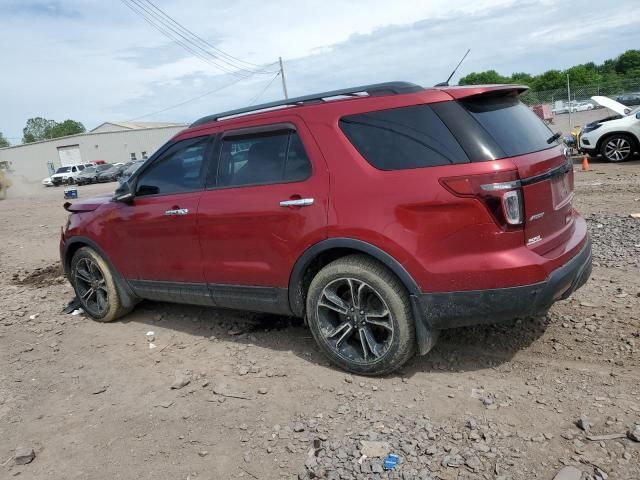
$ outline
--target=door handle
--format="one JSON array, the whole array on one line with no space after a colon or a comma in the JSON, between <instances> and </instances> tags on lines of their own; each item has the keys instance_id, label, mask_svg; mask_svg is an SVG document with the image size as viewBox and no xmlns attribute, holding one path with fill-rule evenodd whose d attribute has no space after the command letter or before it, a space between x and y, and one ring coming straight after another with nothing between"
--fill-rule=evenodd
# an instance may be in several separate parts
<instances>
[{"instance_id":1,"label":"door handle","mask_svg":"<svg viewBox=\"0 0 640 480\"><path fill-rule=\"evenodd\" d=\"M164 214L164 215L168 216L172 216L187 215L189 211L188 209L178 208L180 209L174 209L166 210Z\"/></svg>"},{"instance_id":2,"label":"door handle","mask_svg":"<svg viewBox=\"0 0 640 480\"><path fill-rule=\"evenodd\" d=\"M311 198L298 198L300 199L295 199L280 201L279 205L282 207L300 207L313 205L315 199Z\"/></svg>"}]
</instances>

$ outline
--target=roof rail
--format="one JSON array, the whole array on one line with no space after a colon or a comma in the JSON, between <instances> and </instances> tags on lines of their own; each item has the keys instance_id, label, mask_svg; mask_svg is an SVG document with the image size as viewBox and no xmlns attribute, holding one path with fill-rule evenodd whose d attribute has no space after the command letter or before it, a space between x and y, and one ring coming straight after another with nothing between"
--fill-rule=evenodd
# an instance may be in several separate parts
<instances>
[{"instance_id":1,"label":"roof rail","mask_svg":"<svg viewBox=\"0 0 640 480\"><path fill-rule=\"evenodd\" d=\"M360 93L365 93L371 96L411 93L422 91L424 87L408 82L401 82L397 81L360 86L312 94L288 99L261 104L223 112L203 117L191 124L190 128L219 120L223 118L280 107L299 105L308 102L312 102L325 101L323 99L340 96L355 96Z\"/></svg>"}]
</instances>

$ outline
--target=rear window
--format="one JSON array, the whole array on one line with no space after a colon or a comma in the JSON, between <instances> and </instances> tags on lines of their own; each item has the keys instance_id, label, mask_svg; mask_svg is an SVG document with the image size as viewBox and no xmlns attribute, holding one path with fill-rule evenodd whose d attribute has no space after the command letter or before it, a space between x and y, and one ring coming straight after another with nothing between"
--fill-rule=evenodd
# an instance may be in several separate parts
<instances>
[{"instance_id":1,"label":"rear window","mask_svg":"<svg viewBox=\"0 0 640 480\"><path fill-rule=\"evenodd\" d=\"M358 151L371 165L382 170L397 170L464 163L469 162L469 158L451 132L429 105L418 105L413 106L354 115L343 117L340 121L340 128Z\"/></svg>"},{"instance_id":2,"label":"rear window","mask_svg":"<svg viewBox=\"0 0 640 480\"><path fill-rule=\"evenodd\" d=\"M516 156L543 150L558 145L556 141L548 142L553 133L533 112L515 97L509 96L480 96L480 97L459 101L460 105L472 116L495 142L506 156Z\"/></svg>"}]
</instances>

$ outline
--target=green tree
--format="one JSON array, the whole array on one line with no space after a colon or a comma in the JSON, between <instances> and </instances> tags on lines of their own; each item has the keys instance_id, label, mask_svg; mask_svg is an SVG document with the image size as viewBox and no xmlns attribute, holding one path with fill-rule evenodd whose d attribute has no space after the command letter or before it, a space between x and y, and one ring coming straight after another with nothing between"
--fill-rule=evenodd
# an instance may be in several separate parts
<instances>
[{"instance_id":1,"label":"green tree","mask_svg":"<svg viewBox=\"0 0 640 480\"><path fill-rule=\"evenodd\" d=\"M82 123L68 119L60 123L53 120L46 119L41 117L35 117L27 120L25 128L23 130L23 143L30 143L47 139L51 139L86 132L85 128Z\"/></svg>"},{"instance_id":2,"label":"green tree","mask_svg":"<svg viewBox=\"0 0 640 480\"><path fill-rule=\"evenodd\" d=\"M566 86L566 75L558 70L549 70L538 76L534 77L532 88L535 90L550 90L562 88Z\"/></svg>"},{"instance_id":3,"label":"green tree","mask_svg":"<svg viewBox=\"0 0 640 480\"><path fill-rule=\"evenodd\" d=\"M511 75L510 81L506 82L509 83L528 85L531 85L533 81L533 77L529 74L524 72L516 72Z\"/></svg>"},{"instance_id":4,"label":"green tree","mask_svg":"<svg viewBox=\"0 0 640 480\"><path fill-rule=\"evenodd\" d=\"M568 68L564 73L569 75L571 85L593 85L599 83L601 80L601 75L594 69L596 68L591 68L587 65L579 65Z\"/></svg>"},{"instance_id":5,"label":"green tree","mask_svg":"<svg viewBox=\"0 0 640 480\"><path fill-rule=\"evenodd\" d=\"M640 68L640 50L627 50L616 59L615 70L619 73L624 75L629 73L630 71L634 71Z\"/></svg>"},{"instance_id":6,"label":"green tree","mask_svg":"<svg viewBox=\"0 0 640 480\"><path fill-rule=\"evenodd\" d=\"M1 131L0 134L0 148L2 148L10 146L10 144L8 140L6 139L2 133Z\"/></svg>"},{"instance_id":7,"label":"green tree","mask_svg":"<svg viewBox=\"0 0 640 480\"><path fill-rule=\"evenodd\" d=\"M53 120L49 120L41 117L35 117L27 120L25 128L23 130L23 143L31 143L43 140L47 138L46 135L47 130L53 127L57 123Z\"/></svg>"},{"instance_id":8,"label":"green tree","mask_svg":"<svg viewBox=\"0 0 640 480\"><path fill-rule=\"evenodd\" d=\"M538 75L532 75L525 72L515 72L508 77L502 76L494 70L490 70L482 72L473 72L461 78L459 82L460 85L473 85L491 83L515 83L528 85L532 91L538 91L566 89L567 74L569 74L571 84L577 86L599 86L602 95L605 90L607 95L619 93L621 88L634 88L640 78L640 50L628 50L613 59L607 59L601 64L590 62L572 66L563 71L559 70L550 70Z\"/></svg>"},{"instance_id":9,"label":"green tree","mask_svg":"<svg viewBox=\"0 0 640 480\"><path fill-rule=\"evenodd\" d=\"M615 59L607 59L600 65L596 65L596 70L602 75L613 73L615 74L616 67L616 63L617 63Z\"/></svg>"},{"instance_id":10,"label":"green tree","mask_svg":"<svg viewBox=\"0 0 640 480\"><path fill-rule=\"evenodd\" d=\"M56 123L45 131L45 138L56 138L64 136L77 134L86 132L86 130L83 124L79 122L72 120L68 119L60 123Z\"/></svg>"},{"instance_id":11,"label":"green tree","mask_svg":"<svg viewBox=\"0 0 640 480\"><path fill-rule=\"evenodd\" d=\"M459 81L459 85L471 85L505 83L509 83L509 78L501 76L499 73L494 70L489 70L483 72L475 73L471 73L463 77Z\"/></svg>"}]
</instances>

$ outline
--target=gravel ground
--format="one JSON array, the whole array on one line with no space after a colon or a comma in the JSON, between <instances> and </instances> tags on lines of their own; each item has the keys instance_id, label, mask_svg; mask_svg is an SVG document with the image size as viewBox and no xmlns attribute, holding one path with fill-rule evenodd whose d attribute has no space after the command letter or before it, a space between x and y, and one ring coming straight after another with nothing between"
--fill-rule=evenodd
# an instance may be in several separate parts
<instances>
[{"instance_id":1,"label":"gravel ground","mask_svg":"<svg viewBox=\"0 0 640 480\"><path fill-rule=\"evenodd\" d=\"M45 189L0 201L0 478L59 479L278 479L282 478L377 479L551 479L565 466L562 479L640 479L640 274L640 220L629 217L640 210L640 161L618 165L595 163L589 173L576 172L576 207L585 214L594 240L594 270L590 282L570 299L555 305L545 317L444 332L433 353L413 360L396 375L374 379L348 375L328 365L301 322L281 317L159 303L145 302L122 321L106 325L60 312L73 293L57 266L58 231L65 218L61 189ZM383 470L383 455L397 453L400 462L393 470ZM80 187L80 197L108 190L114 185ZM146 332L154 331L156 348L150 350Z\"/></svg>"}]
</instances>

